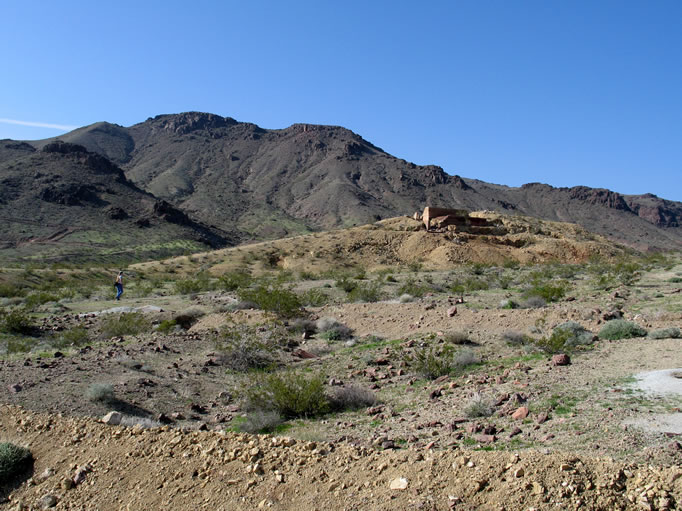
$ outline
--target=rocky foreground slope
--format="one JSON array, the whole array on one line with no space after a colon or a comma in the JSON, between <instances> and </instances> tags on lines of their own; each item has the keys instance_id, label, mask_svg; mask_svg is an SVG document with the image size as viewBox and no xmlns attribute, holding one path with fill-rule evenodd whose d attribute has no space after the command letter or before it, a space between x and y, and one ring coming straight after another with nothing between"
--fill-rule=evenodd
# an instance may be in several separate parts
<instances>
[{"instance_id":1,"label":"rocky foreground slope","mask_svg":"<svg viewBox=\"0 0 682 511\"><path fill-rule=\"evenodd\" d=\"M29 446L36 460L32 478L10 493L2 508L18 510L47 508L81 510L205 509L218 510L246 509L375 510L415 509L441 510L562 509L676 509L682 497L682 469L678 466L663 468L615 462L567 454L536 451L517 453L414 450L376 451L349 445L296 441L289 438L212 432L185 432L164 428L148 430L105 425L90 419L78 419L32 413L16 407L4 406L0 408L0 438Z\"/></svg>"}]
</instances>

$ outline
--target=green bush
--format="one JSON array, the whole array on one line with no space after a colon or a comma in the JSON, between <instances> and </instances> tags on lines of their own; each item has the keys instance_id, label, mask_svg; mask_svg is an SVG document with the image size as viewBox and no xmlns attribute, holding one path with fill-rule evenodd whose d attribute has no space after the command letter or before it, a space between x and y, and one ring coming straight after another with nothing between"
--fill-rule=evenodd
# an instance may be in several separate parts
<instances>
[{"instance_id":1,"label":"green bush","mask_svg":"<svg viewBox=\"0 0 682 511\"><path fill-rule=\"evenodd\" d=\"M383 299L384 295L379 284L375 282L364 284L360 283L351 291L348 294L348 302L376 302Z\"/></svg>"},{"instance_id":2,"label":"green bush","mask_svg":"<svg viewBox=\"0 0 682 511\"><path fill-rule=\"evenodd\" d=\"M221 329L215 340L216 349L221 353L220 361L232 371L245 372L256 369L264 369L272 366L275 362L275 353L280 336L278 332L267 331L263 332L254 326L233 323Z\"/></svg>"},{"instance_id":3,"label":"green bush","mask_svg":"<svg viewBox=\"0 0 682 511\"><path fill-rule=\"evenodd\" d=\"M252 276L248 271L242 270L237 270L228 272L219 277L218 284L221 288L227 291L235 291L241 288L246 288L250 286L253 280Z\"/></svg>"},{"instance_id":4,"label":"green bush","mask_svg":"<svg viewBox=\"0 0 682 511\"><path fill-rule=\"evenodd\" d=\"M673 277L667 280L669 281L667 282L672 283L682 283L682 277Z\"/></svg>"},{"instance_id":5,"label":"green bush","mask_svg":"<svg viewBox=\"0 0 682 511\"><path fill-rule=\"evenodd\" d=\"M262 376L259 381L248 389L246 395L246 405L248 409L257 410L276 411L286 419L313 417L325 414L330 410L330 401L325 392L324 381L320 375L308 377L300 373L292 372L287 372L280 374L275 373Z\"/></svg>"},{"instance_id":6,"label":"green bush","mask_svg":"<svg viewBox=\"0 0 682 511\"><path fill-rule=\"evenodd\" d=\"M177 323L175 319L169 319L163 321L158 325L157 330L158 332L162 333L167 334L175 330Z\"/></svg>"},{"instance_id":7,"label":"green bush","mask_svg":"<svg viewBox=\"0 0 682 511\"><path fill-rule=\"evenodd\" d=\"M396 292L397 296L405 294L409 294L413 297L422 297L430 290L429 287L417 282L414 278L410 277L400 286L398 288Z\"/></svg>"},{"instance_id":8,"label":"green bush","mask_svg":"<svg viewBox=\"0 0 682 511\"><path fill-rule=\"evenodd\" d=\"M110 315L103 321L101 329L102 334L106 337L114 337L128 335L138 335L147 332L151 329L151 323L140 313L123 313L118 316Z\"/></svg>"},{"instance_id":9,"label":"green bush","mask_svg":"<svg viewBox=\"0 0 682 511\"><path fill-rule=\"evenodd\" d=\"M539 297L543 299L547 302L556 302L565 296L567 285L563 282L554 283L536 284L524 292L524 297L528 299L532 297Z\"/></svg>"},{"instance_id":10,"label":"green bush","mask_svg":"<svg viewBox=\"0 0 682 511\"><path fill-rule=\"evenodd\" d=\"M32 331L33 326L29 317L24 311L18 310L14 310L0 315L0 331L11 334L28 334Z\"/></svg>"},{"instance_id":11,"label":"green bush","mask_svg":"<svg viewBox=\"0 0 682 511\"><path fill-rule=\"evenodd\" d=\"M405 359L415 373L425 378L433 380L439 377L459 372L470 366L480 362L479 358L472 350L462 350L458 351L451 345L446 345L442 347L434 347L430 346L418 348L414 350L413 354L405 356Z\"/></svg>"},{"instance_id":12,"label":"green bush","mask_svg":"<svg viewBox=\"0 0 682 511\"><path fill-rule=\"evenodd\" d=\"M335 287L341 289L347 293L352 292L358 285L358 283L352 280L347 276L342 276L335 281Z\"/></svg>"},{"instance_id":13,"label":"green bush","mask_svg":"<svg viewBox=\"0 0 682 511\"><path fill-rule=\"evenodd\" d=\"M275 314L281 317L288 318L294 317L300 314L302 306L301 301L296 293L277 284L260 283L256 288L242 289L238 290L239 299L244 302L250 302L254 303L261 309Z\"/></svg>"},{"instance_id":14,"label":"green bush","mask_svg":"<svg viewBox=\"0 0 682 511\"><path fill-rule=\"evenodd\" d=\"M203 271L193 279L182 279L175 282L174 287L176 294L194 294L211 290L213 286L210 281L209 275Z\"/></svg>"},{"instance_id":15,"label":"green bush","mask_svg":"<svg viewBox=\"0 0 682 511\"><path fill-rule=\"evenodd\" d=\"M23 447L7 442L0 442L0 485L10 482L23 473L28 471L31 467L33 463L33 457L30 451Z\"/></svg>"},{"instance_id":16,"label":"green bush","mask_svg":"<svg viewBox=\"0 0 682 511\"><path fill-rule=\"evenodd\" d=\"M594 340L593 334L576 322L572 321L568 321L555 327L549 337L544 337L535 341L534 344L544 352L552 354L569 351L579 346L586 346L592 344Z\"/></svg>"},{"instance_id":17,"label":"green bush","mask_svg":"<svg viewBox=\"0 0 682 511\"><path fill-rule=\"evenodd\" d=\"M471 293L477 291L481 291L488 290L490 287L489 281L483 277L466 277L468 278L456 280L451 286L452 293L457 294Z\"/></svg>"},{"instance_id":18,"label":"green bush","mask_svg":"<svg viewBox=\"0 0 682 511\"><path fill-rule=\"evenodd\" d=\"M308 306L317 307L324 305L329 302L329 296L321 290L317 288L315 288L306 291L300 294L300 298L301 302L304 306Z\"/></svg>"},{"instance_id":19,"label":"green bush","mask_svg":"<svg viewBox=\"0 0 682 511\"><path fill-rule=\"evenodd\" d=\"M33 309L39 306L49 302L57 302L60 298L59 296L44 291L40 291L31 294L26 297L24 301L25 306L29 309Z\"/></svg>"},{"instance_id":20,"label":"green bush","mask_svg":"<svg viewBox=\"0 0 682 511\"><path fill-rule=\"evenodd\" d=\"M671 327L669 328L665 328L656 330L649 333L649 337L655 339L676 338L680 338L681 332L679 328L675 327Z\"/></svg>"},{"instance_id":21,"label":"green bush","mask_svg":"<svg viewBox=\"0 0 682 511\"><path fill-rule=\"evenodd\" d=\"M615 340L639 337L643 337L647 335L647 330L632 322L620 319L616 319L607 322L602 328L599 333L599 337L602 339Z\"/></svg>"},{"instance_id":22,"label":"green bush","mask_svg":"<svg viewBox=\"0 0 682 511\"><path fill-rule=\"evenodd\" d=\"M84 326L78 325L67 330L61 333L58 338L57 347L82 346L88 343L88 331Z\"/></svg>"},{"instance_id":23,"label":"green bush","mask_svg":"<svg viewBox=\"0 0 682 511\"><path fill-rule=\"evenodd\" d=\"M20 288L14 284L6 283L2 283L0 286L0 297L9 298L18 297L22 297L26 294L24 289Z\"/></svg>"}]
</instances>

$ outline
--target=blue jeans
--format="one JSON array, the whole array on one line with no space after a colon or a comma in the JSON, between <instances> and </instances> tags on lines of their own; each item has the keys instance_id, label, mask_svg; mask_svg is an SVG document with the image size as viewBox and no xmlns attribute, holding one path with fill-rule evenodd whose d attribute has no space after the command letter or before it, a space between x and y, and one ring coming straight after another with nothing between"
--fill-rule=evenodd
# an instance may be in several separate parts
<instances>
[{"instance_id":1,"label":"blue jeans","mask_svg":"<svg viewBox=\"0 0 682 511\"><path fill-rule=\"evenodd\" d=\"M123 288L122 284L118 283L115 285L117 290L116 300L119 300L123 292Z\"/></svg>"}]
</instances>

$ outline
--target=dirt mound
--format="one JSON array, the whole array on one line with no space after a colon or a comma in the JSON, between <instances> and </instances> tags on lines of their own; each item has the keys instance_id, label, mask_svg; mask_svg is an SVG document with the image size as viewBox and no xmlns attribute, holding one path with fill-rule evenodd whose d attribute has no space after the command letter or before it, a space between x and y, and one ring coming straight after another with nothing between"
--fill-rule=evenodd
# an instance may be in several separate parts
<instances>
[{"instance_id":1,"label":"dirt mound","mask_svg":"<svg viewBox=\"0 0 682 511\"><path fill-rule=\"evenodd\" d=\"M420 265L427 269L449 269L465 263L501 264L511 261L527 264L542 262L581 263L594 256L608 259L625 253L623 248L574 224L544 221L526 217L501 215L489 212L475 212L471 215L483 217L500 226L498 235L481 235L451 230L440 232L426 232L421 222L408 217L398 217L363 226L252 244L174 259L178 265L190 264L185 270L192 273L196 270L194 262L201 261L203 269L212 265L212 273L218 274L259 260L264 270L278 268L296 271L323 272L344 267L358 266L370 271L384 267L400 265ZM158 261L136 265L140 269L153 269L159 266ZM164 261L161 266L167 266L170 261Z\"/></svg>"},{"instance_id":2,"label":"dirt mound","mask_svg":"<svg viewBox=\"0 0 682 511\"><path fill-rule=\"evenodd\" d=\"M430 509L435 510L458 509L674 509L682 496L682 468L659 468L563 454L534 452L512 453L415 450L377 451L341 443L334 444L297 441L288 438L212 432L185 432L164 428L147 430L109 426L87 419L71 419L31 413L15 407L0 407L0 433L3 440L28 445L36 460L33 478L10 494L7 509L29 509L47 494L56 497L56 509L214 509L218 510L270 508L275 509ZM75 474L79 483L72 488Z\"/></svg>"}]
</instances>

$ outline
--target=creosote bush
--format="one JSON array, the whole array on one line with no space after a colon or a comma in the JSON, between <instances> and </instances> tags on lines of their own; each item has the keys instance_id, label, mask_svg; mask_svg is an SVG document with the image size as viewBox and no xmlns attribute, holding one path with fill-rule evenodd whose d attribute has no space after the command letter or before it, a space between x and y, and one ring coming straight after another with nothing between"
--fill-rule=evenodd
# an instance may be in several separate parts
<instances>
[{"instance_id":1,"label":"creosote bush","mask_svg":"<svg viewBox=\"0 0 682 511\"><path fill-rule=\"evenodd\" d=\"M215 341L216 348L221 354L220 359L223 365L234 371L244 372L256 369L265 369L274 365L276 361L276 355L277 341L280 337L278 328L260 331L258 327L233 323L221 329Z\"/></svg>"},{"instance_id":2,"label":"creosote bush","mask_svg":"<svg viewBox=\"0 0 682 511\"><path fill-rule=\"evenodd\" d=\"M351 291L348 294L348 302L377 302L383 299L384 295L379 284L377 282L365 283L367 284L360 283Z\"/></svg>"},{"instance_id":3,"label":"creosote bush","mask_svg":"<svg viewBox=\"0 0 682 511\"><path fill-rule=\"evenodd\" d=\"M0 310L0 331L5 333L16 334L29 334L33 327L29 316L21 310L13 310L7 313L3 313Z\"/></svg>"},{"instance_id":4,"label":"creosote bush","mask_svg":"<svg viewBox=\"0 0 682 511\"><path fill-rule=\"evenodd\" d=\"M8 442L0 442L0 485L10 482L15 478L30 469L33 463L33 457L31 453L28 449Z\"/></svg>"},{"instance_id":5,"label":"creosote bush","mask_svg":"<svg viewBox=\"0 0 682 511\"><path fill-rule=\"evenodd\" d=\"M450 332L446 332L443 338L444 342L449 344L460 345L471 344L471 341L467 333L460 331L454 331Z\"/></svg>"},{"instance_id":6,"label":"creosote bush","mask_svg":"<svg viewBox=\"0 0 682 511\"><path fill-rule=\"evenodd\" d=\"M476 353L468 349L457 350L451 345L445 345L440 347L428 346L418 348L410 355L406 355L405 359L415 373L425 378L433 380L446 375L459 372L472 365L479 363L480 359Z\"/></svg>"},{"instance_id":7,"label":"creosote bush","mask_svg":"<svg viewBox=\"0 0 682 511\"><path fill-rule=\"evenodd\" d=\"M502 334L502 339L510 346L523 346L530 343L534 340L527 335L517 331L507 331Z\"/></svg>"},{"instance_id":8,"label":"creosote bush","mask_svg":"<svg viewBox=\"0 0 682 511\"><path fill-rule=\"evenodd\" d=\"M678 338L681 336L681 332L679 328L675 327L669 327L671 328L666 328L655 330L649 333L649 337L653 339Z\"/></svg>"},{"instance_id":9,"label":"creosote bush","mask_svg":"<svg viewBox=\"0 0 682 511\"><path fill-rule=\"evenodd\" d=\"M632 322L620 319L616 319L607 322L602 328L599 333L599 337L602 339L615 340L639 337L643 337L647 335L647 330Z\"/></svg>"},{"instance_id":10,"label":"creosote bush","mask_svg":"<svg viewBox=\"0 0 682 511\"><path fill-rule=\"evenodd\" d=\"M250 286L253 280L251 274L245 270L234 270L226 273L219 277L218 284L221 288L227 291L235 291L241 288L246 288Z\"/></svg>"},{"instance_id":11,"label":"creosote bush","mask_svg":"<svg viewBox=\"0 0 682 511\"><path fill-rule=\"evenodd\" d=\"M549 337L544 337L533 342L536 346L546 353L553 354L572 350L579 346L586 346L594 343L594 335L578 323L573 321L569 321L555 327Z\"/></svg>"},{"instance_id":12,"label":"creosote bush","mask_svg":"<svg viewBox=\"0 0 682 511\"><path fill-rule=\"evenodd\" d=\"M261 309L273 313L281 317L286 318L294 317L300 314L302 306L301 301L297 294L290 290L276 283L268 284L263 282L254 288L244 289L239 289L237 292L241 301L254 303Z\"/></svg>"},{"instance_id":13,"label":"creosote bush","mask_svg":"<svg viewBox=\"0 0 682 511\"><path fill-rule=\"evenodd\" d=\"M310 289L300 294L300 299L301 303L305 306L318 307L326 304L329 300L329 296L320 289L314 288L315 289Z\"/></svg>"},{"instance_id":14,"label":"creosote bush","mask_svg":"<svg viewBox=\"0 0 682 511\"><path fill-rule=\"evenodd\" d=\"M150 322L140 313L123 313L118 316L114 315L110 315L103 321L101 329L102 333L105 337L112 337L128 335L137 335L148 331L152 328Z\"/></svg>"},{"instance_id":15,"label":"creosote bush","mask_svg":"<svg viewBox=\"0 0 682 511\"><path fill-rule=\"evenodd\" d=\"M276 411L285 419L312 417L323 415L330 410L330 401L325 392L324 382L321 376L309 376L296 372L286 372L259 375L258 380L246 392L245 400L247 409L251 410Z\"/></svg>"}]
</instances>

